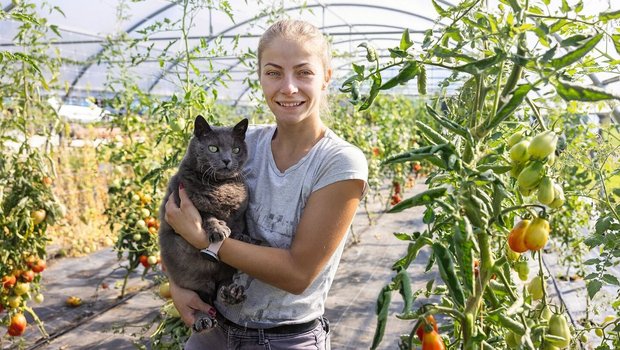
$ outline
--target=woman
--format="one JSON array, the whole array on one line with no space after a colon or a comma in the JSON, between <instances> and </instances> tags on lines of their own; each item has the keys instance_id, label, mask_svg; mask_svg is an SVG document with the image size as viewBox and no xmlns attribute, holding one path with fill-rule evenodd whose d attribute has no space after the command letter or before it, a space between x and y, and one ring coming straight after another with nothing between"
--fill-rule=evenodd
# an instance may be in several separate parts
<instances>
[{"instance_id":1,"label":"woman","mask_svg":"<svg viewBox=\"0 0 620 350\"><path fill-rule=\"evenodd\" d=\"M250 154L246 165L247 181L250 191L250 201L246 215L249 234L263 244L254 245L228 238L220 245L208 248L222 261L240 270L234 281L245 288L246 300L237 306L216 302L219 323L215 329L192 335L185 349L329 349L328 322L323 316L325 299L334 277L349 228L361 199L366 192L367 164L361 151L338 137L322 123L320 112L331 76L329 43L316 27L304 21L283 20L274 24L262 35L258 49L258 72L265 99L276 120L276 125L255 126L248 131L246 140ZM207 235L202 231L200 215L180 188L181 206L170 200L166 205L166 221L189 242L199 250L209 246ZM213 314L212 307L202 302L195 292L171 285L173 300L186 324L193 324L195 310Z\"/></svg>"}]
</instances>

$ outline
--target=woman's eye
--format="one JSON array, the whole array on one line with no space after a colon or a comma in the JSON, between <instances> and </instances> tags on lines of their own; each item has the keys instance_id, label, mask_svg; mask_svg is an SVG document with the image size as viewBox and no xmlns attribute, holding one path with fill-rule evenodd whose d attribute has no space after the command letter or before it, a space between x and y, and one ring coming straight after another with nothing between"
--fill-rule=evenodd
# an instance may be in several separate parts
<instances>
[{"instance_id":1,"label":"woman's eye","mask_svg":"<svg viewBox=\"0 0 620 350\"><path fill-rule=\"evenodd\" d=\"M240 152L240 148L238 147L236 147L232 149L232 153L234 154L238 154Z\"/></svg>"},{"instance_id":2,"label":"woman's eye","mask_svg":"<svg viewBox=\"0 0 620 350\"><path fill-rule=\"evenodd\" d=\"M304 76L308 75L310 75L314 74L310 71L301 71L300 74L302 75L306 75Z\"/></svg>"},{"instance_id":3,"label":"woman's eye","mask_svg":"<svg viewBox=\"0 0 620 350\"><path fill-rule=\"evenodd\" d=\"M265 73L268 76L277 76L280 74L277 72L273 71L269 71Z\"/></svg>"},{"instance_id":4,"label":"woman's eye","mask_svg":"<svg viewBox=\"0 0 620 350\"><path fill-rule=\"evenodd\" d=\"M215 153L219 151L218 147L213 145L209 145L208 148L209 151L213 153Z\"/></svg>"}]
</instances>

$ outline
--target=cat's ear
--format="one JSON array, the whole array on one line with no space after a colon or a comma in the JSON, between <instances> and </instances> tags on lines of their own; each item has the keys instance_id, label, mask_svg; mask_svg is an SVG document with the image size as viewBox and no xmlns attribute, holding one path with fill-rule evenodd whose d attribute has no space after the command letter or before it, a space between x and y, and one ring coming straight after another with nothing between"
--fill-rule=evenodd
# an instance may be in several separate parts
<instances>
[{"instance_id":1,"label":"cat's ear","mask_svg":"<svg viewBox=\"0 0 620 350\"><path fill-rule=\"evenodd\" d=\"M201 137L205 135L212 130L207 122L202 115L198 115L195 120L194 129L194 134L197 138Z\"/></svg>"},{"instance_id":2,"label":"cat's ear","mask_svg":"<svg viewBox=\"0 0 620 350\"><path fill-rule=\"evenodd\" d=\"M236 136L237 135L243 139L245 138L246 130L247 132L248 124L249 122L247 118L245 118L242 120L233 127L233 132Z\"/></svg>"}]
</instances>

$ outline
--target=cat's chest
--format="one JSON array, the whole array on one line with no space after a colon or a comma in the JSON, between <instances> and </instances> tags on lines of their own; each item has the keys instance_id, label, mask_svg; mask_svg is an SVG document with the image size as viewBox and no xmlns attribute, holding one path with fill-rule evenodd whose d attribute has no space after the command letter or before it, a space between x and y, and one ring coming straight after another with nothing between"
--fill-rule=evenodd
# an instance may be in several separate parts
<instances>
[{"instance_id":1,"label":"cat's chest","mask_svg":"<svg viewBox=\"0 0 620 350\"><path fill-rule=\"evenodd\" d=\"M226 208L238 207L247 201L247 191L245 185L242 183L237 183L231 182L229 183L219 184L206 187L199 191L198 191L190 198L197 208L202 211L211 211Z\"/></svg>"}]
</instances>

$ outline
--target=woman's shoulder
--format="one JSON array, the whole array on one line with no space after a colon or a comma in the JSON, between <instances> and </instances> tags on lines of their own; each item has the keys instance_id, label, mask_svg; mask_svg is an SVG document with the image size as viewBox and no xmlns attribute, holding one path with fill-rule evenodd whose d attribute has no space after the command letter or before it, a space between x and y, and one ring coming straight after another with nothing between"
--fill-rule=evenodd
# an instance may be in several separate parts
<instances>
[{"instance_id":1,"label":"woman's shoulder","mask_svg":"<svg viewBox=\"0 0 620 350\"><path fill-rule=\"evenodd\" d=\"M255 144L266 138L271 139L275 126L274 124L253 124L248 126L248 129L246 133L246 142L249 144Z\"/></svg>"},{"instance_id":2,"label":"woman's shoulder","mask_svg":"<svg viewBox=\"0 0 620 350\"><path fill-rule=\"evenodd\" d=\"M340 137L334 132L330 129L327 129L325 136L327 148L329 149L329 153L338 158L342 157L349 158L355 160L364 164L367 162L364 154L361 149Z\"/></svg>"}]
</instances>

